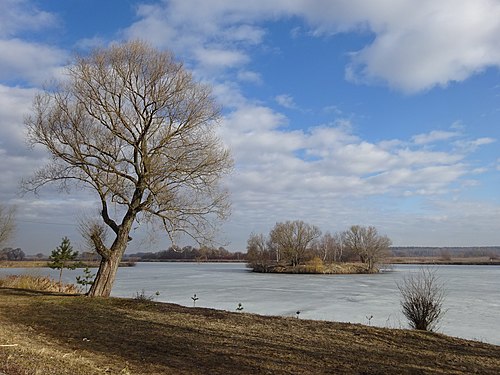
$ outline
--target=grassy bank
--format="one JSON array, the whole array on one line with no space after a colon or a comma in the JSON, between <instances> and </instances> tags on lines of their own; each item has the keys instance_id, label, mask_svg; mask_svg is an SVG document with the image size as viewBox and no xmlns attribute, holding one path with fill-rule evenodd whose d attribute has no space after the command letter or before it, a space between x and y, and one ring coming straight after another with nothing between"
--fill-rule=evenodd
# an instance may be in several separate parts
<instances>
[{"instance_id":1,"label":"grassy bank","mask_svg":"<svg viewBox=\"0 0 500 375\"><path fill-rule=\"evenodd\" d=\"M232 313L209 309L183 307L176 305L126 299L91 299L83 297L0 288L0 372L10 375L27 374L299 374L432 374L498 374L500 370L500 347L448 337L443 335L401 330L394 330L342 323L311 321L293 318L267 317L242 313Z\"/></svg>"}]
</instances>

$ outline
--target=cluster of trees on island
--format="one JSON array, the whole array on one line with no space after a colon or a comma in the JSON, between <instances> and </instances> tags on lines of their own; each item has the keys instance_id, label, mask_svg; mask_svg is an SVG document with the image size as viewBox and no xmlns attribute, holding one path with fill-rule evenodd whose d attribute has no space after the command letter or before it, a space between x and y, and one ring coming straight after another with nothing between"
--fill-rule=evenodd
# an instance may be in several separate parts
<instances>
[{"instance_id":1,"label":"cluster of trees on island","mask_svg":"<svg viewBox=\"0 0 500 375\"><path fill-rule=\"evenodd\" d=\"M259 272L272 272L278 267L295 267L310 262L327 264L347 262L360 261L365 265L366 272L377 272L376 266L379 262L389 256L389 248L391 241L387 236L379 234L376 228L372 226L353 225L347 230L332 234L327 231L324 235L318 227L299 220L293 221L277 222L268 235L252 233L247 242L247 260L250 267Z\"/></svg>"}]
</instances>

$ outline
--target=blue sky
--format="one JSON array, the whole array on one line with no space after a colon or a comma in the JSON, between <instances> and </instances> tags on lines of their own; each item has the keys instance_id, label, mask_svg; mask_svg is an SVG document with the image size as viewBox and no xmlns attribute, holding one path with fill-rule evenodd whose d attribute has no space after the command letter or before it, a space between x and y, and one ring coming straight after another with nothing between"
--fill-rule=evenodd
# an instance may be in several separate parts
<instances>
[{"instance_id":1,"label":"blue sky","mask_svg":"<svg viewBox=\"0 0 500 375\"><path fill-rule=\"evenodd\" d=\"M159 49L170 49L199 80L210 83L225 112L219 134L233 154L237 167L225 183L231 192L232 216L221 228L219 239L231 250L244 250L250 232L266 233L278 221L300 219L332 232L344 230L352 224L373 225L401 246L479 246L500 244L500 205L498 190L500 179L500 1L496 0L383 0L255 0L249 3L224 0L105 1L89 0L55 1L1 0L0 23L0 89L0 202L18 207L18 233L11 245L22 247L27 253L50 252L66 234L80 248L80 240L76 229L79 218L95 211L95 197L89 192L74 190L67 195L48 188L36 196L18 194L18 183L48 160L42 149L29 150L25 147L23 118L29 111L33 96L48 80L60 78L73 53L88 53L92 48L131 39L143 39ZM168 245L161 233L153 242L148 231L138 229L129 251L155 250Z\"/></svg>"}]
</instances>

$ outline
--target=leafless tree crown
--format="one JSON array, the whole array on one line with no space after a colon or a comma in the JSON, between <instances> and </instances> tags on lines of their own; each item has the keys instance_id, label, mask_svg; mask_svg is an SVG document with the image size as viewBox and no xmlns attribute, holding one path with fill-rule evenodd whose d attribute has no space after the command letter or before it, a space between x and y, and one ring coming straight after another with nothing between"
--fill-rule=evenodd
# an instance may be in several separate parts
<instances>
[{"instance_id":1,"label":"leafless tree crown","mask_svg":"<svg viewBox=\"0 0 500 375\"><path fill-rule=\"evenodd\" d=\"M379 235L376 228L372 226L366 227L355 225L343 234L345 247L359 256L362 262L368 265L369 269L373 269L375 267L376 263L387 256L389 252L389 246L391 245L391 241L387 236Z\"/></svg>"},{"instance_id":2,"label":"leafless tree crown","mask_svg":"<svg viewBox=\"0 0 500 375\"><path fill-rule=\"evenodd\" d=\"M309 245L321 235L320 229L316 226L308 224L300 220L296 220L277 223L271 231L269 236L271 241L279 255L277 260L285 259L291 261L293 265L297 265L302 261L307 249Z\"/></svg>"},{"instance_id":3,"label":"leafless tree crown","mask_svg":"<svg viewBox=\"0 0 500 375\"><path fill-rule=\"evenodd\" d=\"M220 119L220 108L216 103L208 86L198 83L169 52L160 52L144 43L136 41L96 51L87 57L78 57L68 70L68 79L36 97L32 115L26 119L30 143L44 145L53 156L52 162L41 169L29 180L24 183L25 189L34 191L49 182L59 181L61 188L67 188L70 182L81 183L97 192L102 208L102 217L106 225L118 234L120 225L139 214L144 219L158 218L168 233L183 232L197 239L203 239L212 228L214 216L224 218L228 213L229 206L226 191L220 187L220 179L233 167L230 155L216 135L213 126ZM123 206L123 221L111 217L108 207L111 203ZM94 235L103 232L94 227Z\"/></svg>"}]
</instances>

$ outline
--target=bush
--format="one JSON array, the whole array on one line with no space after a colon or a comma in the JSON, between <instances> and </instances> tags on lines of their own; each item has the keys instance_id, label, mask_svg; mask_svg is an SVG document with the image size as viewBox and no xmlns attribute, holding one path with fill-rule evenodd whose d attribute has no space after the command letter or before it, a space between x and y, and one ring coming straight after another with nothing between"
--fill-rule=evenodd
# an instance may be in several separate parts
<instances>
[{"instance_id":1,"label":"bush","mask_svg":"<svg viewBox=\"0 0 500 375\"><path fill-rule=\"evenodd\" d=\"M419 330L434 331L445 312L443 308L444 294L444 286L439 280L435 272L428 269L422 269L418 274L405 277L402 284L398 284L398 288L401 292L402 298L401 304L403 313L408 320L411 328Z\"/></svg>"}]
</instances>

